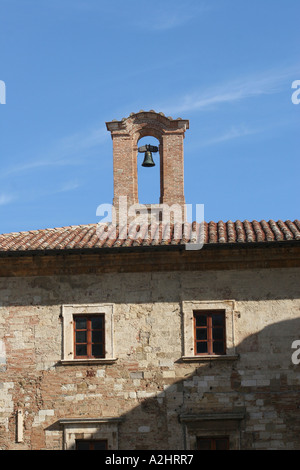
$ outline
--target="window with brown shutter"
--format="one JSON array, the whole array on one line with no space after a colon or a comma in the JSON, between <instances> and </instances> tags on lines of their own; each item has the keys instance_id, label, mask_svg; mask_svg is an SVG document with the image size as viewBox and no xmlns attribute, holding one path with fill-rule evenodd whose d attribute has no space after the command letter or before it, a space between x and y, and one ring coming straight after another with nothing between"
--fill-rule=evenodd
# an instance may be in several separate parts
<instances>
[{"instance_id":1,"label":"window with brown shutter","mask_svg":"<svg viewBox=\"0 0 300 470\"><path fill-rule=\"evenodd\" d=\"M195 355L222 355L226 354L225 324L225 312L221 311L194 311L194 347Z\"/></svg>"},{"instance_id":2,"label":"window with brown shutter","mask_svg":"<svg viewBox=\"0 0 300 470\"><path fill-rule=\"evenodd\" d=\"M105 331L104 322L104 315L92 315L88 316L82 315L76 315L74 318L74 358L105 358L105 340L104 335Z\"/></svg>"},{"instance_id":3,"label":"window with brown shutter","mask_svg":"<svg viewBox=\"0 0 300 470\"><path fill-rule=\"evenodd\" d=\"M197 450L229 450L229 441L228 437L198 437L197 440Z\"/></svg>"},{"instance_id":4,"label":"window with brown shutter","mask_svg":"<svg viewBox=\"0 0 300 470\"><path fill-rule=\"evenodd\" d=\"M106 450L107 448L107 440L84 440L78 439L80 440L76 440L76 450Z\"/></svg>"}]
</instances>

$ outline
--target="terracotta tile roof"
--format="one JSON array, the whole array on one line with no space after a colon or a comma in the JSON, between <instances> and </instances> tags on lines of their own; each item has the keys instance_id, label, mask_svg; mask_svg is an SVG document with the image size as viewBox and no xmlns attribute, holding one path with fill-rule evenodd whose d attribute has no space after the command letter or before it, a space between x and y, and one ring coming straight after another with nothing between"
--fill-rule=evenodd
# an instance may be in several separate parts
<instances>
[{"instance_id":1,"label":"terracotta tile roof","mask_svg":"<svg viewBox=\"0 0 300 470\"><path fill-rule=\"evenodd\" d=\"M104 223L101 228L96 224L72 226L15 233L0 234L0 254L4 255L12 253L37 251L38 252L45 252L49 250L76 250L147 246L178 246L191 241L191 231L199 230L199 224L184 224L184 233L181 237L181 226L169 226L157 225L151 234L148 225L141 226L138 235L135 231L126 235L127 227L123 227L111 236L111 227ZM247 221L209 222L204 222L204 244L210 245L217 244L239 244L300 241L300 220L288 221L251 221Z\"/></svg>"}]
</instances>

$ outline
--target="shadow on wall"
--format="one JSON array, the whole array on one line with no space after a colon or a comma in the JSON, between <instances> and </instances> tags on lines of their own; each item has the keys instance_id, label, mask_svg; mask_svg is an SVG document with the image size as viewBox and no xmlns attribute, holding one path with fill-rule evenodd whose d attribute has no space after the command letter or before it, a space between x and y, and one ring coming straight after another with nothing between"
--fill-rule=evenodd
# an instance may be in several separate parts
<instances>
[{"instance_id":1,"label":"shadow on wall","mask_svg":"<svg viewBox=\"0 0 300 470\"><path fill-rule=\"evenodd\" d=\"M300 350L292 349L292 343L296 340L300 340L300 317L272 324L249 336L236 346L237 360L213 360L199 364L183 363L179 357L173 371L166 367L149 369L129 372L123 387L123 394L119 393L118 409L114 416L122 419L118 428L119 449L128 450L181 450L197 448L197 437L228 436L230 449L300 449L300 364L292 362L292 353L300 359ZM62 429L57 421L47 431ZM98 431L91 438L103 437L100 423ZM129 409L133 402L136 405ZM109 404L109 396L105 402Z\"/></svg>"},{"instance_id":2,"label":"shadow on wall","mask_svg":"<svg viewBox=\"0 0 300 470\"><path fill-rule=\"evenodd\" d=\"M299 271L296 267L287 269L274 269L223 271L176 272L154 273L119 273L111 274L33 277L23 278L0 278L0 298L2 307L19 306L47 306L67 304L86 304L110 302L117 304L164 302L179 302L185 300L210 300L208 301L234 299L238 301L296 299L300 298L299 287Z\"/></svg>"}]
</instances>

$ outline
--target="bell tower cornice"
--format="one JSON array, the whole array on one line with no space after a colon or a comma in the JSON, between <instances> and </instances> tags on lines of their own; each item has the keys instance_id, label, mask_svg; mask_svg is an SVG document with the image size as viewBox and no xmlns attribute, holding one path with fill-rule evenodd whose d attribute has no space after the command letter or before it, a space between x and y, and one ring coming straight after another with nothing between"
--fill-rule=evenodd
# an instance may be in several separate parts
<instances>
[{"instance_id":1,"label":"bell tower cornice","mask_svg":"<svg viewBox=\"0 0 300 470\"><path fill-rule=\"evenodd\" d=\"M133 129L136 133L139 126L142 129L146 128L150 129L152 126L160 130L162 135L169 132L173 133L177 131L184 132L189 128L189 121L181 118L174 119L171 117L166 117L163 112L157 113L153 110L147 111L142 110L137 113L131 113L127 118L123 118L119 121L117 120L113 120L106 123L107 130L109 130L112 134L120 132L126 134L131 134Z\"/></svg>"}]
</instances>

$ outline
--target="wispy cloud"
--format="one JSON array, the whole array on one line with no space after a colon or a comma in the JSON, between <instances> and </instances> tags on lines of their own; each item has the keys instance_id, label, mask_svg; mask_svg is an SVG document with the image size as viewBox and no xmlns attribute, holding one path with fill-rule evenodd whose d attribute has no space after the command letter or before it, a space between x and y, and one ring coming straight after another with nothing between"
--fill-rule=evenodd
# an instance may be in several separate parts
<instances>
[{"instance_id":1,"label":"wispy cloud","mask_svg":"<svg viewBox=\"0 0 300 470\"><path fill-rule=\"evenodd\" d=\"M164 2L160 2L159 7L155 11L155 16L152 20L147 22L146 28L158 31L163 31L173 29L185 24L195 18L212 8L205 2L201 2L198 0L197 3L192 2L186 3L186 2L175 4L165 6Z\"/></svg>"},{"instance_id":2,"label":"wispy cloud","mask_svg":"<svg viewBox=\"0 0 300 470\"><path fill-rule=\"evenodd\" d=\"M34 188L30 189L26 188L26 190L19 190L18 194L14 194L4 193L0 194L0 206L4 206L12 202L17 203L15 202L29 203L58 194L73 191L81 187L83 183L80 183L76 180L70 180L62 183L56 187L52 187L48 189L41 187Z\"/></svg>"},{"instance_id":3,"label":"wispy cloud","mask_svg":"<svg viewBox=\"0 0 300 470\"><path fill-rule=\"evenodd\" d=\"M287 68L284 70L270 70L266 72L251 76L234 79L226 83L220 83L215 85L204 91L198 91L192 92L176 100L177 104L166 104L159 108L167 109L169 114L174 115L175 113L190 112L209 109L223 104L227 104L254 97L264 95L273 94L281 92L286 81L293 78L299 73L300 66Z\"/></svg>"},{"instance_id":4,"label":"wispy cloud","mask_svg":"<svg viewBox=\"0 0 300 470\"><path fill-rule=\"evenodd\" d=\"M82 184L77 181L67 181L69 182L66 182L58 189L54 192L60 193L58 192L67 192L75 190L82 186Z\"/></svg>"},{"instance_id":5,"label":"wispy cloud","mask_svg":"<svg viewBox=\"0 0 300 470\"><path fill-rule=\"evenodd\" d=\"M52 0L51 2L45 0L45 7L58 10L69 15L73 13L79 14L98 15L101 22L104 18L114 18L116 25L121 18L123 23L119 27L141 29L144 31L166 31L180 26L198 17L205 12L213 8L208 0L186 0L183 2L174 2L174 0L152 0L150 3L145 0L131 0L127 3L120 0L113 2L101 2L98 0ZM36 0L26 0L32 2Z\"/></svg>"},{"instance_id":6,"label":"wispy cloud","mask_svg":"<svg viewBox=\"0 0 300 470\"><path fill-rule=\"evenodd\" d=\"M94 127L84 132L75 133L60 140L58 144L61 153L66 156L73 155L83 151L97 146L103 143L108 137L108 133L106 129L105 129L101 126Z\"/></svg>"},{"instance_id":7,"label":"wispy cloud","mask_svg":"<svg viewBox=\"0 0 300 470\"><path fill-rule=\"evenodd\" d=\"M250 135L253 135L258 133L262 131L262 129L254 129L248 128L244 126L240 127L234 127L234 126L230 128L230 129L223 133L219 135L215 136L210 139L205 140L203 141L197 142L197 146L200 147L204 147L214 145L228 141L236 139Z\"/></svg>"},{"instance_id":8,"label":"wispy cloud","mask_svg":"<svg viewBox=\"0 0 300 470\"><path fill-rule=\"evenodd\" d=\"M51 145L51 149L44 152L38 152L43 153L43 157L38 157L32 160L27 161L2 170L0 177L2 179L12 175L41 168L53 167L70 166L81 164L85 160L86 152L102 144L108 137L108 132L101 127L96 126L83 132L75 133L64 138L60 139Z\"/></svg>"},{"instance_id":9,"label":"wispy cloud","mask_svg":"<svg viewBox=\"0 0 300 470\"><path fill-rule=\"evenodd\" d=\"M4 193L0 194L0 206L3 206L8 204L12 202L15 198L15 196L11 194L7 193Z\"/></svg>"}]
</instances>

